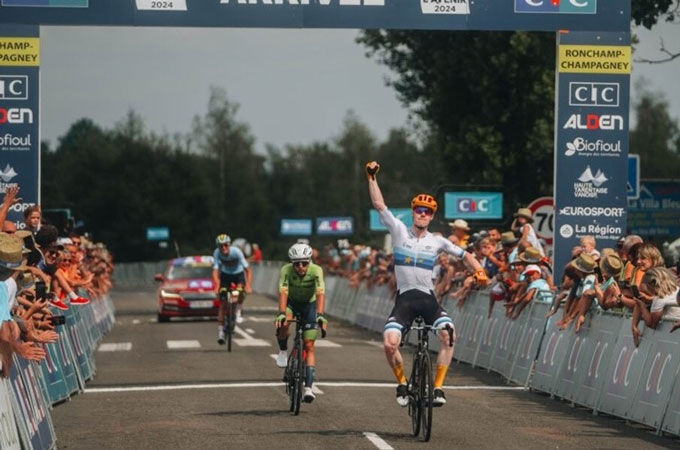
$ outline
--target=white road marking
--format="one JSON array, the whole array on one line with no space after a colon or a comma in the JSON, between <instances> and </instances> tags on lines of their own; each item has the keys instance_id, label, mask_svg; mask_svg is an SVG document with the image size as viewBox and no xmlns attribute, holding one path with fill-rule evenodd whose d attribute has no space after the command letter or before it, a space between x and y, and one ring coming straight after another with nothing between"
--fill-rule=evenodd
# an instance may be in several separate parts
<instances>
[{"instance_id":1,"label":"white road marking","mask_svg":"<svg viewBox=\"0 0 680 450\"><path fill-rule=\"evenodd\" d=\"M364 436L380 450L393 450L393 447L386 442L375 433L371 432L363 432Z\"/></svg>"},{"instance_id":2,"label":"white road marking","mask_svg":"<svg viewBox=\"0 0 680 450\"><path fill-rule=\"evenodd\" d=\"M370 340L368 341L364 341L368 344L377 347L383 348L383 343L379 341L374 341Z\"/></svg>"},{"instance_id":3,"label":"white road marking","mask_svg":"<svg viewBox=\"0 0 680 450\"><path fill-rule=\"evenodd\" d=\"M312 386L312 392L315 394L324 394L324 392L317 387L316 383L315 382Z\"/></svg>"},{"instance_id":4,"label":"white road marking","mask_svg":"<svg viewBox=\"0 0 680 450\"><path fill-rule=\"evenodd\" d=\"M253 312L256 311L260 312L267 311L278 311L278 307L262 306L250 306L245 309L245 313Z\"/></svg>"},{"instance_id":5,"label":"white road marking","mask_svg":"<svg viewBox=\"0 0 680 450\"><path fill-rule=\"evenodd\" d=\"M270 358L271 356L275 361L277 358L278 354L270 354Z\"/></svg>"},{"instance_id":6,"label":"white road marking","mask_svg":"<svg viewBox=\"0 0 680 450\"><path fill-rule=\"evenodd\" d=\"M225 383L203 384L175 385L141 386L118 387L102 388L91 388L85 389L84 393L104 393L127 392L161 391L174 390L209 389L240 388L277 387L284 386L284 382L249 382L247 383ZM396 383L373 383L351 382L318 382L314 386L327 387L361 387L390 388L394 389ZM500 391L513 390L524 390L524 387L499 386L445 386L444 389L451 390L496 390Z\"/></svg>"},{"instance_id":7,"label":"white road marking","mask_svg":"<svg viewBox=\"0 0 680 450\"><path fill-rule=\"evenodd\" d=\"M255 332L254 330L250 328L246 328L245 331L250 334L254 334Z\"/></svg>"},{"instance_id":8,"label":"white road marking","mask_svg":"<svg viewBox=\"0 0 680 450\"><path fill-rule=\"evenodd\" d=\"M202 346L198 340L167 340L166 343L168 349L184 349L199 348Z\"/></svg>"},{"instance_id":9,"label":"white road marking","mask_svg":"<svg viewBox=\"0 0 680 450\"><path fill-rule=\"evenodd\" d=\"M274 319L273 318L265 317L261 317L247 316L243 318L247 321L249 321L258 323L265 322L269 322L274 323Z\"/></svg>"},{"instance_id":10,"label":"white road marking","mask_svg":"<svg viewBox=\"0 0 680 450\"><path fill-rule=\"evenodd\" d=\"M336 348L342 347L343 346L332 341L324 339L317 339L315 342L315 347Z\"/></svg>"},{"instance_id":11,"label":"white road marking","mask_svg":"<svg viewBox=\"0 0 680 450\"><path fill-rule=\"evenodd\" d=\"M247 346L261 347L268 346L272 346L271 342L262 339L258 339L253 337L244 330L237 325L234 330L236 334L240 335L243 339L234 339L234 341L237 345L246 347Z\"/></svg>"},{"instance_id":12,"label":"white road marking","mask_svg":"<svg viewBox=\"0 0 680 450\"><path fill-rule=\"evenodd\" d=\"M134 326L135 325L140 324L142 322L138 319L134 319L132 322Z\"/></svg>"},{"instance_id":13,"label":"white road marking","mask_svg":"<svg viewBox=\"0 0 680 450\"><path fill-rule=\"evenodd\" d=\"M98 349L99 352L103 352L124 351L130 351L132 348L132 343L128 342L123 343L105 343L100 345Z\"/></svg>"}]
</instances>

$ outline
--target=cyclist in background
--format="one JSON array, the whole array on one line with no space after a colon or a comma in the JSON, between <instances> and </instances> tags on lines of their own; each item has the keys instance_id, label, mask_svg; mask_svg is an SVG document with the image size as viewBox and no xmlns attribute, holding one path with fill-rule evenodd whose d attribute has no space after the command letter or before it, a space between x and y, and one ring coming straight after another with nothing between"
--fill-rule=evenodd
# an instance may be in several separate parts
<instances>
[{"instance_id":1,"label":"cyclist in background","mask_svg":"<svg viewBox=\"0 0 680 450\"><path fill-rule=\"evenodd\" d=\"M231 282L235 284L240 292L238 303L236 310L236 323L243 323L242 313L243 303L245 299L245 293L252 293L251 286L252 274L244 255L240 249L231 246L231 238L225 234L219 234L216 239L216 243L217 247L213 254L214 263L212 276L216 294L219 294L221 289L230 289ZM220 296L220 303L218 313L218 344L223 345L226 343L223 327L226 308L226 297Z\"/></svg>"},{"instance_id":2,"label":"cyclist in background","mask_svg":"<svg viewBox=\"0 0 680 450\"><path fill-rule=\"evenodd\" d=\"M321 267L311 262L313 251L309 245L302 243L297 243L290 247L288 254L291 263L284 265L280 271L279 290L280 294L279 303L279 312L275 321L275 325L278 331L278 344L280 350L276 360L276 365L284 369L287 365L287 347L289 332L289 325L288 320L295 316L299 316L303 330L304 349L306 353L305 364L305 386L303 400L308 403L312 402L315 398L312 388L315 370L315 360L314 345L317 334L317 322L324 331L327 326L327 321L324 316L324 300L325 300L323 271Z\"/></svg>"},{"instance_id":3,"label":"cyclist in background","mask_svg":"<svg viewBox=\"0 0 680 450\"><path fill-rule=\"evenodd\" d=\"M383 342L386 358L398 382L397 391L397 401L400 406L408 406L408 393L407 380L403 370L403 359L399 349L403 332L409 328L416 317L422 316L426 324L439 329L437 334L441 344L437 359L436 375L433 383L434 391L433 406L442 406L447 402L442 387L453 354L453 347L449 347L449 328L455 343L455 333L453 321L437 301L433 291L432 272L438 253L443 251L464 260L467 265L475 270L475 279L481 286L488 282L486 273L474 256L441 236L436 236L427 231L437 209L437 201L429 194L419 194L412 199L411 206L413 217L413 226L409 228L392 214L386 206L375 176L381 167L374 161L366 164L366 171L370 196L373 206L379 213L381 222L387 227L392 237L397 285L397 295L394 307L384 327Z\"/></svg>"}]
</instances>

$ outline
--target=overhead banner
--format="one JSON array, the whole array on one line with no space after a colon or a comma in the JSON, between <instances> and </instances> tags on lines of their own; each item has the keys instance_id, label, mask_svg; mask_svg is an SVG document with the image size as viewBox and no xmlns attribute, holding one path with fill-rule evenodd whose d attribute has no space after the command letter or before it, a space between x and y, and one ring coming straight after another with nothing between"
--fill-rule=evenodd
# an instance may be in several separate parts
<instances>
[{"instance_id":1,"label":"overhead banner","mask_svg":"<svg viewBox=\"0 0 680 450\"><path fill-rule=\"evenodd\" d=\"M40 55L39 26L0 26L0 196L4 196L7 188L18 185L20 189L18 196L22 201L11 207L7 219L14 222L20 230L25 227L23 220L23 211L30 206L39 203L39 180L40 168L39 147L40 143L39 122L39 73Z\"/></svg>"},{"instance_id":2,"label":"overhead banner","mask_svg":"<svg viewBox=\"0 0 680 450\"><path fill-rule=\"evenodd\" d=\"M332 236L349 235L353 234L353 217L320 217L316 219L316 234L321 235Z\"/></svg>"},{"instance_id":3,"label":"overhead banner","mask_svg":"<svg viewBox=\"0 0 680 450\"><path fill-rule=\"evenodd\" d=\"M680 182L647 180L641 182L639 199L629 200L628 226L630 233L637 234L646 238L653 237L662 237L676 239L680 234Z\"/></svg>"},{"instance_id":4,"label":"overhead banner","mask_svg":"<svg viewBox=\"0 0 680 450\"><path fill-rule=\"evenodd\" d=\"M390 210L395 217L403 222L406 226L410 228L413 224L413 220L412 211L410 208L390 208ZM371 209L369 214L370 224L370 231L375 231L386 232L389 230L381 223L379 214L377 210Z\"/></svg>"},{"instance_id":5,"label":"overhead banner","mask_svg":"<svg viewBox=\"0 0 680 450\"><path fill-rule=\"evenodd\" d=\"M312 233L312 219L281 219L280 233L285 236L310 236Z\"/></svg>"},{"instance_id":6,"label":"overhead banner","mask_svg":"<svg viewBox=\"0 0 680 450\"><path fill-rule=\"evenodd\" d=\"M627 206L630 69L630 33L582 33L567 32L558 34L558 48L555 129L555 221L554 258L556 279L560 279L564 267L571 258L571 249L578 245L581 237L591 235L596 238L598 248L614 247L618 239L626 234Z\"/></svg>"},{"instance_id":7,"label":"overhead banner","mask_svg":"<svg viewBox=\"0 0 680 450\"><path fill-rule=\"evenodd\" d=\"M196 27L239 27L384 29L481 30L517 30L556 31L562 29L585 31L628 31L630 27L631 5L629 0L376 0L175 0L171 1L127 0L2 0L0 8L0 23L56 25L106 25Z\"/></svg>"},{"instance_id":8,"label":"overhead banner","mask_svg":"<svg viewBox=\"0 0 680 450\"><path fill-rule=\"evenodd\" d=\"M489 220L494 219L499 220L503 218L503 194L495 192L446 192L444 201L445 205L444 217L448 219Z\"/></svg>"}]
</instances>

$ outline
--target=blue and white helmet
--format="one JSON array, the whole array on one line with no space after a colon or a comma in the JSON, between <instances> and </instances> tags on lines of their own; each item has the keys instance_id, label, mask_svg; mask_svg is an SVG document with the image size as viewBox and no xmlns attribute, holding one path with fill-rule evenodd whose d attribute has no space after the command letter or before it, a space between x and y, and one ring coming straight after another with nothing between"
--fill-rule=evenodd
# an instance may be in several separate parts
<instances>
[{"instance_id":1,"label":"blue and white helmet","mask_svg":"<svg viewBox=\"0 0 680 450\"><path fill-rule=\"evenodd\" d=\"M296 243L289 248L288 255L289 259L293 262L302 261L311 261L312 255L312 249L309 245L302 243Z\"/></svg>"}]
</instances>

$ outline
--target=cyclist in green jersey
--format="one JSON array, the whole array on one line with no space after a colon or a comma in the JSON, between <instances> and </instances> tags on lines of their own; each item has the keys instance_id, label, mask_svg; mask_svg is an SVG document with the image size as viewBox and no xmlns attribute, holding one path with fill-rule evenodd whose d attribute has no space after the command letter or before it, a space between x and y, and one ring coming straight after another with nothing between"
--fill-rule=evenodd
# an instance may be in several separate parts
<instances>
[{"instance_id":1,"label":"cyclist in green jersey","mask_svg":"<svg viewBox=\"0 0 680 450\"><path fill-rule=\"evenodd\" d=\"M305 377L304 402L311 403L315 398L312 388L314 379L315 363L314 343L317 335L317 323L325 332L327 325L327 321L324 316L324 301L325 297L323 271L321 267L311 262L312 249L308 244L296 243L289 250L288 255L291 263L283 266L280 273L279 288L279 312L275 321L275 325L278 331L278 342L280 351L276 359L276 365L281 368L285 368L287 364L287 348L289 332L289 325L288 320L297 315L302 322L304 346L306 355L305 362L306 368Z\"/></svg>"}]
</instances>

